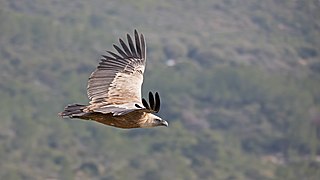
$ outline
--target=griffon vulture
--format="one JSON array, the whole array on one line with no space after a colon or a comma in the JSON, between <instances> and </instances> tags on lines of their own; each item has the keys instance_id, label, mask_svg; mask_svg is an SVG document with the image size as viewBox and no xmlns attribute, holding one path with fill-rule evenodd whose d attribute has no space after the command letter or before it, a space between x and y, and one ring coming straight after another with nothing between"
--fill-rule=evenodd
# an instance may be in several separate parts
<instances>
[{"instance_id":1,"label":"griffon vulture","mask_svg":"<svg viewBox=\"0 0 320 180\"><path fill-rule=\"evenodd\" d=\"M129 34L127 34L127 44L121 39L119 39L121 47L114 45L113 46L118 53L107 51L110 55L104 55L96 69L88 79L87 94L90 100L89 105L72 104L65 107L64 111L58 114L63 117L76 118L87 120L92 120L107 125L119 128L146 128L160 126L168 126L168 122L153 114L158 112L160 108L160 98L158 93L153 94L149 91L149 103L144 99L141 98L141 89L146 62L146 46L143 34L139 35L135 29L134 34L134 42Z\"/></svg>"}]
</instances>

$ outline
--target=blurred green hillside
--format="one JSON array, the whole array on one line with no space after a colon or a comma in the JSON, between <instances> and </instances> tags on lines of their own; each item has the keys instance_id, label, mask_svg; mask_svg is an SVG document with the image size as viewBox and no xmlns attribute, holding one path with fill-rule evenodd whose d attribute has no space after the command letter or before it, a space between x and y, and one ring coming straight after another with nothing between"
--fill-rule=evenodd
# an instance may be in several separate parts
<instances>
[{"instance_id":1,"label":"blurred green hillside","mask_svg":"<svg viewBox=\"0 0 320 180\"><path fill-rule=\"evenodd\" d=\"M272 180L295 179L316 180L320 174L320 2L316 0L240 0L172 0L155 1L151 0L114 0L70 1L56 0L0 0L0 179L12 180L27 179L88 179L111 180L133 179L216 180ZM160 116L169 121L169 128L122 130L87 121L61 119L57 114L69 103L87 103L86 88L87 79L96 66L102 54L127 33L132 33L135 28L146 36L148 47L148 59L143 88L144 96L149 90L161 92L162 102Z\"/></svg>"}]
</instances>

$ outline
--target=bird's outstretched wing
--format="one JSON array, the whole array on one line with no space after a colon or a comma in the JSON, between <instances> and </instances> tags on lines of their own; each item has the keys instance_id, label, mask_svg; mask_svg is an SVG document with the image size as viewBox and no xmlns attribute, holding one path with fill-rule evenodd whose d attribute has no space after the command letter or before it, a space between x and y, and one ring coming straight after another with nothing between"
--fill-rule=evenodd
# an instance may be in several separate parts
<instances>
[{"instance_id":1,"label":"bird's outstretched wing","mask_svg":"<svg viewBox=\"0 0 320 180\"><path fill-rule=\"evenodd\" d=\"M128 45L121 39L119 39L121 46L113 45L117 53L107 51L109 55L104 55L95 71L90 75L87 88L87 93L90 100L90 104L87 110L90 111L105 113L114 113L114 115L119 115L138 109L134 104L141 104L141 86L143 82L143 74L145 69L146 57L146 47L144 37L141 33L140 37L138 33L135 29L134 34L134 41L128 33L127 36Z\"/></svg>"}]
</instances>

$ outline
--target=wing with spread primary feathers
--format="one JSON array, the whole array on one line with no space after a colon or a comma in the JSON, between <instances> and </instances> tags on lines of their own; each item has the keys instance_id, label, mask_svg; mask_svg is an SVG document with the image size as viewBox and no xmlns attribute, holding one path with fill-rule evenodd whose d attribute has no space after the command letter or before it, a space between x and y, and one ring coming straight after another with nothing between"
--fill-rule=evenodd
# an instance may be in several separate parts
<instances>
[{"instance_id":1,"label":"wing with spread primary feathers","mask_svg":"<svg viewBox=\"0 0 320 180\"><path fill-rule=\"evenodd\" d=\"M146 47L144 37L141 33L140 37L138 33L135 29L134 34L134 42L128 33L127 36L128 45L121 39L119 39L121 46L113 45L117 53L107 51L109 55L104 55L95 71L90 75L87 88L87 93L90 100L90 106L88 107L88 111L92 111L106 113L115 113L115 115L120 115L137 109L136 104L141 104L141 86L143 82L143 74L145 69L146 57Z\"/></svg>"}]
</instances>

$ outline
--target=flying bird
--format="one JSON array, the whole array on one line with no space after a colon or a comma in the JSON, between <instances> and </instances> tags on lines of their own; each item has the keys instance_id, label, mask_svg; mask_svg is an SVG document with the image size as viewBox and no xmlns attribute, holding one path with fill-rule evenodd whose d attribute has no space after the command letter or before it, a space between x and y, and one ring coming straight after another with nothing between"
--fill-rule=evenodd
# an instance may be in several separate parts
<instances>
[{"instance_id":1,"label":"flying bird","mask_svg":"<svg viewBox=\"0 0 320 180\"><path fill-rule=\"evenodd\" d=\"M160 109L160 97L158 92L155 93L149 92L148 97L148 101L141 97L141 88L143 81L143 76L146 64L146 46L143 34L138 34L137 30L134 30L134 39L127 33L127 44L121 38L119 41L121 46L113 45L116 52L108 51L109 55L103 55L96 69L89 77L87 88L87 95L90 100L89 105L73 104L66 106L63 112L58 114L63 117L75 118L87 120L92 120L107 125L119 128L123 128L127 129L132 128L146 128L160 126L168 126L168 122L153 114L158 113Z\"/></svg>"}]
</instances>

